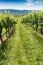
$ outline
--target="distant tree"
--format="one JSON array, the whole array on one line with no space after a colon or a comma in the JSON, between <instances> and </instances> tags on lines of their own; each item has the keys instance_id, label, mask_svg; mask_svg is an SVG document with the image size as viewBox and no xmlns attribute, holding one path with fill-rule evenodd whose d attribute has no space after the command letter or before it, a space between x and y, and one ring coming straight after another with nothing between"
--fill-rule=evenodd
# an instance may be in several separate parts
<instances>
[{"instance_id":1,"label":"distant tree","mask_svg":"<svg viewBox=\"0 0 43 65\"><path fill-rule=\"evenodd\" d=\"M36 12L33 13L34 17L33 15L34 19L34 23L36 26L36 32L38 28L38 26L39 14Z\"/></svg>"},{"instance_id":2,"label":"distant tree","mask_svg":"<svg viewBox=\"0 0 43 65\"><path fill-rule=\"evenodd\" d=\"M2 36L2 30L3 28L1 20L0 23L0 38L3 43Z\"/></svg>"},{"instance_id":3,"label":"distant tree","mask_svg":"<svg viewBox=\"0 0 43 65\"><path fill-rule=\"evenodd\" d=\"M43 33L43 12L40 12L40 19L39 23L41 28L40 30L42 35Z\"/></svg>"}]
</instances>

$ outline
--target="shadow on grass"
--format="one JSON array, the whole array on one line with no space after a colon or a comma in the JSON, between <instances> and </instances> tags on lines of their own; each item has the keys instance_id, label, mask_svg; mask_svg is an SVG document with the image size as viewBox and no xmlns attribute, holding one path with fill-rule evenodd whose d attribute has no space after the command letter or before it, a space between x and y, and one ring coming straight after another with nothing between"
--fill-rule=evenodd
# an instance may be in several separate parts
<instances>
[{"instance_id":1,"label":"shadow on grass","mask_svg":"<svg viewBox=\"0 0 43 65\"><path fill-rule=\"evenodd\" d=\"M38 41L38 42L42 44L40 45L43 45L43 37L42 37L36 33L33 34Z\"/></svg>"},{"instance_id":2,"label":"shadow on grass","mask_svg":"<svg viewBox=\"0 0 43 65\"><path fill-rule=\"evenodd\" d=\"M13 30L17 30L16 29L15 25L14 28L8 38L5 40L4 41L1 45L0 48L0 63L2 60L6 60L6 56L5 51L7 51L8 47L8 45L7 40L12 36L14 36L12 35L16 32Z\"/></svg>"},{"instance_id":3,"label":"shadow on grass","mask_svg":"<svg viewBox=\"0 0 43 65\"><path fill-rule=\"evenodd\" d=\"M43 46L43 35L39 34L38 36L38 34L34 29L30 27L31 32L32 34L36 39L36 41L37 39L39 43ZM25 26L27 29L28 30L29 30L29 26L25 25ZM41 35L41 36L40 37L40 35Z\"/></svg>"},{"instance_id":4,"label":"shadow on grass","mask_svg":"<svg viewBox=\"0 0 43 65\"><path fill-rule=\"evenodd\" d=\"M12 31L9 36L8 36L6 40L5 39L1 45L1 49L4 50L7 48L7 43L6 45L7 40L15 33L14 29L15 31L15 26Z\"/></svg>"}]
</instances>

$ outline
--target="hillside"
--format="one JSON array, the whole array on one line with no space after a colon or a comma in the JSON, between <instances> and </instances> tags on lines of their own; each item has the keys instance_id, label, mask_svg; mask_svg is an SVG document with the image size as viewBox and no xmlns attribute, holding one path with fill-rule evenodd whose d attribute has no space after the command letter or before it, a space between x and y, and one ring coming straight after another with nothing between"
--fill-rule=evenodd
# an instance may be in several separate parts
<instances>
[{"instance_id":1,"label":"hillside","mask_svg":"<svg viewBox=\"0 0 43 65\"><path fill-rule=\"evenodd\" d=\"M43 65L43 37L38 36L36 32L37 31L34 31L31 27L27 26L26 27L23 23L22 25L19 19L18 21L12 35L10 37L5 43L4 47L2 47L2 51L1 49L2 55L0 57L0 65Z\"/></svg>"},{"instance_id":2,"label":"hillside","mask_svg":"<svg viewBox=\"0 0 43 65\"><path fill-rule=\"evenodd\" d=\"M5 13L6 11L6 13L10 12L10 14L17 15L24 15L32 12L32 10L21 10L9 9L0 9L0 13ZM41 10L35 10L33 11L38 11L39 12Z\"/></svg>"}]
</instances>

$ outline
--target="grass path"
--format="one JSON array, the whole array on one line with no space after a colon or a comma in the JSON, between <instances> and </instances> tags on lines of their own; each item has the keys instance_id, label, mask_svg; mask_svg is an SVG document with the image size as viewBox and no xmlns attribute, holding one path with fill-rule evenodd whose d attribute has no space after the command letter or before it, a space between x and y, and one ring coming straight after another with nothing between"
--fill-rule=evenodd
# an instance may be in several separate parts
<instances>
[{"instance_id":1,"label":"grass path","mask_svg":"<svg viewBox=\"0 0 43 65\"><path fill-rule=\"evenodd\" d=\"M19 22L19 19L18 21L15 28L14 32L5 44L6 44L5 47L7 45L6 49L3 50L3 57L5 57L1 60L0 61L0 65L43 65L43 38L40 38L40 36L37 36L36 32L29 27L24 25Z\"/></svg>"}]
</instances>

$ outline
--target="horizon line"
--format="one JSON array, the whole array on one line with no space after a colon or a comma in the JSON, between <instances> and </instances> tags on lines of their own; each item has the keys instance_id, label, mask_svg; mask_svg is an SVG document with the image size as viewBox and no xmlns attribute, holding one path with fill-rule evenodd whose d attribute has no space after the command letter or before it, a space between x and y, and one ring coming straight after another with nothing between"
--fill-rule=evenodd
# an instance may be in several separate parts
<instances>
[{"instance_id":1,"label":"horizon line","mask_svg":"<svg viewBox=\"0 0 43 65\"><path fill-rule=\"evenodd\" d=\"M20 9L8 8L0 8L1 9L7 10L8 9L19 10L43 10L43 9Z\"/></svg>"}]
</instances>

